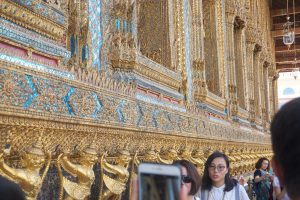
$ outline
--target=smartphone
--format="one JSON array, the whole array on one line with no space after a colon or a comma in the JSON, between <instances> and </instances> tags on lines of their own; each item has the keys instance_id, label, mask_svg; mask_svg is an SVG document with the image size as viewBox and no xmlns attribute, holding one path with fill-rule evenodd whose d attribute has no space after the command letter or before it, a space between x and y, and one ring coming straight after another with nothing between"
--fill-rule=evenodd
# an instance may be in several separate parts
<instances>
[{"instance_id":1,"label":"smartphone","mask_svg":"<svg viewBox=\"0 0 300 200\"><path fill-rule=\"evenodd\" d=\"M166 165L147 163L143 163L138 166L139 190L139 200L179 200L179 195L181 184L181 172L179 166L170 165Z\"/></svg>"}]
</instances>

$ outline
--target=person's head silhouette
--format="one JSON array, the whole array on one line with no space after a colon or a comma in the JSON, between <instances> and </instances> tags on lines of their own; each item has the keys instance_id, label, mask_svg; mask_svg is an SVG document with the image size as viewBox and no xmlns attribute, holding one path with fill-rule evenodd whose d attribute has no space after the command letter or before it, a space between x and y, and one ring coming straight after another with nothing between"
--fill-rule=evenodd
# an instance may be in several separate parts
<instances>
[{"instance_id":1,"label":"person's head silhouette","mask_svg":"<svg viewBox=\"0 0 300 200\"><path fill-rule=\"evenodd\" d=\"M22 190L19 185L8 180L7 179L0 176L0 199L7 200L25 200L25 196Z\"/></svg>"},{"instance_id":2,"label":"person's head silhouette","mask_svg":"<svg viewBox=\"0 0 300 200\"><path fill-rule=\"evenodd\" d=\"M281 183L283 183L287 190L287 192L291 199L295 200L300 198L300 98L296 98L283 106L274 117L271 124L271 132L272 144L274 153L273 162L272 162L274 170L279 179Z\"/></svg>"}]
</instances>

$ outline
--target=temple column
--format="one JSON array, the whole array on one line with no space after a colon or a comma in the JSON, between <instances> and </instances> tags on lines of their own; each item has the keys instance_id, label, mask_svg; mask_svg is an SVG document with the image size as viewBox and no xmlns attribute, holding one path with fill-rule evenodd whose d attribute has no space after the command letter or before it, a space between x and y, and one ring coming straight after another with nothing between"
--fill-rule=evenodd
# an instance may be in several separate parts
<instances>
[{"instance_id":1,"label":"temple column","mask_svg":"<svg viewBox=\"0 0 300 200\"><path fill-rule=\"evenodd\" d=\"M269 63L267 63L264 67L264 75L263 73L265 82L264 86L265 88L265 102L266 114L265 119L267 124L268 123L270 122L270 103L269 96L270 98L269 83Z\"/></svg>"},{"instance_id":2,"label":"temple column","mask_svg":"<svg viewBox=\"0 0 300 200\"><path fill-rule=\"evenodd\" d=\"M249 37L247 37L246 48L246 60L247 58L246 65L247 66L246 68L248 71L248 89L249 87L248 94L248 106L249 106L247 110L249 111L249 119L250 123L254 123L255 121L255 113L254 94L254 77L253 62L254 48L255 44L252 40L248 40L251 38L249 34Z\"/></svg>"},{"instance_id":3,"label":"temple column","mask_svg":"<svg viewBox=\"0 0 300 200\"><path fill-rule=\"evenodd\" d=\"M263 56L263 54L261 54L260 57L260 61L258 69L259 69L259 75L260 83L259 87L260 93L260 98L261 106L260 104L261 120L261 124L265 124L265 110L266 112L265 103L265 92L264 83L265 85L264 80L263 71L265 59Z\"/></svg>"},{"instance_id":4,"label":"temple column","mask_svg":"<svg viewBox=\"0 0 300 200\"><path fill-rule=\"evenodd\" d=\"M247 90L247 86L246 88L247 82L247 78L245 68L245 50L246 52L245 45L245 36L244 32L245 23L240 17L236 17L235 19L234 26L234 45L235 65L235 73L237 90L237 94L238 106L243 109L246 110L246 103L247 97L246 99Z\"/></svg>"},{"instance_id":5,"label":"temple column","mask_svg":"<svg viewBox=\"0 0 300 200\"><path fill-rule=\"evenodd\" d=\"M261 65L262 63L261 70L261 89L262 93L261 97L262 101L262 123L265 129L267 128L267 125L269 121L269 100L268 102L269 94L269 84L268 71L269 63L263 58L265 58L264 56L261 60Z\"/></svg>"},{"instance_id":6,"label":"temple column","mask_svg":"<svg viewBox=\"0 0 300 200\"><path fill-rule=\"evenodd\" d=\"M234 44L234 26L235 12L231 6L230 2L227 2L226 5L226 19L225 17L226 23L226 37L227 57L226 55L228 71L227 69L228 75L228 99L227 101L228 113L230 117L235 117L237 114L238 109L237 96L236 84L235 69L235 65Z\"/></svg>"},{"instance_id":7,"label":"temple column","mask_svg":"<svg viewBox=\"0 0 300 200\"><path fill-rule=\"evenodd\" d=\"M188 93L189 88L188 79L188 75L186 71L186 59L185 32L184 27L185 29L184 12L184 1L178 0L174 0L173 2L172 0L174 7L174 11L175 31L176 39L175 43L176 53L176 63L177 65L175 70L182 74L181 75L183 80L182 82L181 93L186 96L187 99L191 99L188 97L189 91Z\"/></svg>"},{"instance_id":8,"label":"temple column","mask_svg":"<svg viewBox=\"0 0 300 200\"><path fill-rule=\"evenodd\" d=\"M193 57L193 64L192 62L193 70L193 90L194 100L197 101L203 101L206 99L207 93L208 92L207 87L205 75L204 54L204 34L203 17L202 0L192 0L191 6L192 14L192 41L191 41Z\"/></svg>"},{"instance_id":9,"label":"temple column","mask_svg":"<svg viewBox=\"0 0 300 200\"><path fill-rule=\"evenodd\" d=\"M227 91L226 82L227 74L226 76L225 62L226 58L225 57L225 42L224 44L225 37L224 14L223 10L224 10L223 0L217 0L216 3L215 8L216 22L217 20L216 27L217 34L216 36L217 44L218 66L217 64L218 76L218 88L219 92L218 96L225 98L226 96Z\"/></svg>"},{"instance_id":10,"label":"temple column","mask_svg":"<svg viewBox=\"0 0 300 200\"><path fill-rule=\"evenodd\" d=\"M268 121L270 124L273 115L274 113L274 98L273 83L273 75L269 74L269 118L268 120L270 121Z\"/></svg>"},{"instance_id":11,"label":"temple column","mask_svg":"<svg viewBox=\"0 0 300 200\"><path fill-rule=\"evenodd\" d=\"M260 125L261 123L261 114L262 116L261 109L262 104L261 101L261 88L260 90L261 82L261 78L260 74L261 66L260 59L261 51L261 47L258 45L256 45L254 51L253 65L254 79L254 83L256 83L257 84L253 85L254 94L254 98L255 116L255 123Z\"/></svg>"},{"instance_id":12,"label":"temple column","mask_svg":"<svg viewBox=\"0 0 300 200\"><path fill-rule=\"evenodd\" d=\"M276 73L275 64L271 63L268 70L268 88L269 98L268 105L269 109L268 122L270 123L273 116L275 112L275 104L274 104L276 96L275 95L274 86L275 82L274 79L276 79Z\"/></svg>"},{"instance_id":13,"label":"temple column","mask_svg":"<svg viewBox=\"0 0 300 200\"><path fill-rule=\"evenodd\" d=\"M272 85L272 89L274 98L273 103L273 115L277 112L278 108L278 81L279 75L276 71L275 73L272 80L273 84ZM273 116L272 117L273 119Z\"/></svg>"}]
</instances>

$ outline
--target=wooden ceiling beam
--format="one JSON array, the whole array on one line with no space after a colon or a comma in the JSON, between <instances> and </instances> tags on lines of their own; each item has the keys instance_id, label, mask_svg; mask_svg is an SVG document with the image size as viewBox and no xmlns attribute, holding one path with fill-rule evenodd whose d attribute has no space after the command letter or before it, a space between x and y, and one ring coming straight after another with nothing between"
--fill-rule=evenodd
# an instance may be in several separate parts
<instances>
[{"instance_id":1,"label":"wooden ceiling beam","mask_svg":"<svg viewBox=\"0 0 300 200\"><path fill-rule=\"evenodd\" d=\"M276 65L276 69L282 71L292 71L296 69L294 68L298 69L296 68L300 68L300 64L299 62L296 66L294 65Z\"/></svg>"},{"instance_id":2,"label":"wooden ceiling beam","mask_svg":"<svg viewBox=\"0 0 300 200\"><path fill-rule=\"evenodd\" d=\"M300 63L300 60L296 60L296 61L293 59L288 60L286 59L276 59L276 65L291 64L289 65L298 64Z\"/></svg>"},{"instance_id":3,"label":"wooden ceiling beam","mask_svg":"<svg viewBox=\"0 0 300 200\"><path fill-rule=\"evenodd\" d=\"M283 28L283 26L286 22L282 23L274 23L273 26L273 30L282 30ZM297 21L296 22L295 26L298 27L300 26L300 21L299 20ZM293 29L293 24L292 27Z\"/></svg>"},{"instance_id":4,"label":"wooden ceiling beam","mask_svg":"<svg viewBox=\"0 0 300 200\"><path fill-rule=\"evenodd\" d=\"M282 37L283 35L283 30L275 30L273 31L272 32L272 36L275 37ZM300 34L300 27L296 27L295 30L295 34L298 35Z\"/></svg>"},{"instance_id":5,"label":"wooden ceiling beam","mask_svg":"<svg viewBox=\"0 0 300 200\"><path fill-rule=\"evenodd\" d=\"M297 45L296 43L295 49L294 49L294 45L291 46L289 50L287 46L276 46L275 49L276 54L277 52L280 53L286 52L289 53L294 53L294 50L296 50L298 52L300 49L300 44Z\"/></svg>"},{"instance_id":6,"label":"wooden ceiling beam","mask_svg":"<svg viewBox=\"0 0 300 200\"><path fill-rule=\"evenodd\" d=\"M287 11L285 7L284 9L280 9L272 10L271 13L271 17L283 16L287 14ZM295 7L295 14L300 13L300 7ZM293 9L294 8L289 8L289 15L293 15L294 14Z\"/></svg>"}]
</instances>

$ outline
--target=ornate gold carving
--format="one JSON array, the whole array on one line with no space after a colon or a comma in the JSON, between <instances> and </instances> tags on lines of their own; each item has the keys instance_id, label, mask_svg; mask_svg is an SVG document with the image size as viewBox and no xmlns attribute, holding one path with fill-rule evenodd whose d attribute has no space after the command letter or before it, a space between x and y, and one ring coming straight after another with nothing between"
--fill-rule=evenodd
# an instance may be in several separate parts
<instances>
[{"instance_id":1,"label":"ornate gold carving","mask_svg":"<svg viewBox=\"0 0 300 200\"><path fill-rule=\"evenodd\" d=\"M41 187L50 165L51 158L51 154L47 152L47 157L42 150L41 138L39 138L38 142L31 147L25 150L25 151L21 157L20 161L21 165L21 168L12 167L4 162L3 155L4 154L0 154L0 174L5 177L19 184L22 188L25 193L28 200L34 200L37 196ZM45 167L42 176L40 176L40 171L45 164Z\"/></svg>"},{"instance_id":2,"label":"ornate gold carving","mask_svg":"<svg viewBox=\"0 0 300 200\"><path fill-rule=\"evenodd\" d=\"M101 175L103 183L105 186L101 192L100 190L100 195L99 199L105 200L110 199L119 199L124 191L125 191L127 182L129 178L129 173L128 168L131 157L129 151L125 149L119 152L115 160L116 164L111 164L107 161L105 157L105 153L101 158L100 162L101 168ZM112 175L114 176L109 176L108 173ZM103 186L101 186L101 191L102 189Z\"/></svg>"},{"instance_id":3,"label":"ornate gold carving","mask_svg":"<svg viewBox=\"0 0 300 200\"><path fill-rule=\"evenodd\" d=\"M150 1L161 8L151 23L155 25L155 37L151 38L152 27L147 25L147 30L135 30L124 33L122 22L120 29L112 27L116 19L136 23L137 18L143 15L151 15L158 7L149 8L151 12L145 13L135 1L113 1L111 11L112 21L103 36L108 44L108 71L91 70L89 61L80 61L82 44L91 44L88 28L87 1L76 2L70 0L68 34L78 38L78 54L69 61L70 71L76 75L76 80L62 79L52 75L32 70L22 66L1 61L2 69L8 69L34 77L33 84L38 84L37 78L49 79L83 91L78 104L84 105L77 109L82 115L90 114L92 108L96 107L97 101L84 95L90 92L97 93L104 109L95 111L101 113L101 122L93 119L48 112L38 112L32 108L25 109L1 104L0 127L0 147L8 143L12 145L12 153L1 157L1 174L6 174L2 168L22 170L22 175L11 177L17 182L34 189L25 189L29 198L37 196L44 176L37 175L45 161L45 156L37 148L33 151L42 157L20 157L22 150L30 145L37 131L43 129L44 151L53 151L58 144L62 149L67 150L77 146L78 153L51 156L58 161L57 167L78 177L78 181L73 182L62 176L61 188L65 197L71 197L75 199L82 199L90 196L90 189L95 177L92 167L98 158L100 163L101 175L100 199L118 198L123 195L130 176L135 174L137 165L141 162L171 163L178 159L187 159L196 165L201 174L205 160L209 154L216 150L221 150L230 156L233 172L237 175L251 170L258 158L263 156L272 157L269 136L259 134L255 128L246 132L238 128L234 122L231 127L210 122L203 112L191 104L185 105L187 112L179 112L169 109L156 108L162 112L154 119L152 104L142 103L143 110L138 114L135 96L136 86L123 83L112 78L109 71L111 67L116 71L134 72L141 77L175 90L182 89L185 95L187 91L186 56L186 36L183 1L179 0L171 1ZM190 1L192 20L192 51L194 100L206 103L222 111L228 106L231 117L241 117L259 125L263 122L265 127L268 128L268 115L272 114L270 104L265 96L268 89L276 87L276 82L267 85L264 81L274 75L274 70L262 72L265 63L274 63L272 48L272 39L267 33L271 25L262 22L268 12L266 1L257 1L257 7L246 4L246 13L242 1L226 0L224 6L221 1L203 1L206 6L211 3L213 9L203 9L202 1ZM1 0L1 16L56 40L62 39L65 30L64 26L58 26L46 18L34 15L27 9L20 9L18 5L6 0ZM240 52L240 57L247 57L247 67L253 65L253 70L247 71L245 86L250 87L252 91L245 95L245 104L249 103L249 116L246 109L241 109L237 106L242 99L237 97L238 90L237 77L235 73L234 24L237 15L241 18L236 21L236 27L243 28L247 22L246 34L242 33ZM211 37L214 44L207 45L214 53L203 56L203 15L215 22L206 31L206 39ZM35 168L34 179L38 181L32 185L28 178L22 179L23 175L32 173L28 167L19 168L18 162L30 163L34 158L42 164ZM7 77L1 90L5 97L13 98L17 95L14 91L16 83ZM55 97L52 88L46 91L38 91L40 101L48 99L50 104L55 104ZM122 111L116 112L119 105L106 106L113 101L122 101L130 102L130 106L126 105ZM163 126L177 127L172 130L151 127L155 120ZM209 66L203 64L210 58L215 61L215 68L207 70ZM90 140L95 142L95 148L83 149ZM207 71L213 72L216 76L207 82ZM209 93L207 84L212 88L218 88L219 92ZM124 146L126 142L129 147L117 152L115 147ZM129 120L118 124L117 117L125 117ZM134 126L140 116L145 125ZM137 35L145 36L147 41L139 41ZM59 6L60 1L50 1L49 4ZM50 158L46 162L45 174L49 166ZM98 152L106 152L99 159ZM243 62L240 67L246 68ZM140 48L144 56L139 54ZM260 117L261 107L263 118ZM277 100L274 95L273 103ZM225 24L226 30L222 30ZM226 89L228 85L228 95ZM27 152L27 156L32 154Z\"/></svg>"},{"instance_id":4,"label":"ornate gold carving","mask_svg":"<svg viewBox=\"0 0 300 200\"><path fill-rule=\"evenodd\" d=\"M195 150L192 152L190 148L186 146L182 149L180 154L180 158L183 159L187 160L191 162L196 166L199 173L200 174L204 173L203 172L205 159L204 158L204 153L202 149L199 149Z\"/></svg>"},{"instance_id":5,"label":"ornate gold carving","mask_svg":"<svg viewBox=\"0 0 300 200\"><path fill-rule=\"evenodd\" d=\"M219 45L223 46L220 42L220 36L217 35L222 33L222 26L217 24L223 19L219 19L222 15L217 17L217 1L204 1L203 4L204 16L205 38L204 42L205 58L205 65L206 81L209 91L219 96L222 96L220 89L220 72L223 72L220 68L219 61L219 56L218 49Z\"/></svg>"},{"instance_id":6,"label":"ornate gold carving","mask_svg":"<svg viewBox=\"0 0 300 200\"><path fill-rule=\"evenodd\" d=\"M79 199L87 199L90 194L91 187L94 181L95 177L93 169L93 165L95 164L98 159L96 148L93 144L87 147L79 153L79 157L77 159L77 163L73 163L70 159L68 155L64 153L59 155L57 159L57 166L61 182L60 194L59 199L63 199L63 190L66 192L65 199L69 199L69 198L81 200ZM77 178L79 182L74 182L63 176L62 173L61 166L70 174Z\"/></svg>"},{"instance_id":7,"label":"ornate gold carving","mask_svg":"<svg viewBox=\"0 0 300 200\"><path fill-rule=\"evenodd\" d=\"M53 150L58 144L63 149L72 149L73 146L77 146L78 153L73 156L67 154L63 154L57 159L65 170L77 177L83 177L77 182L71 185L69 181L64 181L62 185L65 189L68 195L79 198L80 194L84 196L88 196L90 186L94 179L93 173L91 169L96 158L100 160L102 182L101 189L102 199L106 199L110 196L118 196L122 194L128 182L129 175L136 172L135 168L129 173L129 165L137 165L141 162L171 163L175 160L180 159L185 159L189 160L195 164L202 174L203 164L208 155L214 151L223 149L225 146L229 150L234 148L232 154L228 153L233 159L231 163L234 171L237 174L247 171L245 159L240 151L244 150L251 160L252 166L258 157L251 157L252 154L257 154L263 151L270 158L271 147L264 144L247 143L247 147L242 143L236 142L200 139L189 137L185 137L141 132L123 129L104 128L84 125L68 124L62 124L38 120L34 121L23 120L19 121L14 118L12 126L4 125L2 119L0 128L5 128L5 133L9 130L9 135L5 137L1 137L1 144L10 138L12 146L16 155L19 154L18 150L28 143L38 129L42 126L44 131L43 140L45 144L44 148L46 151ZM119 152L115 153L115 146L122 146L125 144L131 144L128 148L121 149ZM102 152L107 151L99 159L95 149L97 147ZM94 147L85 148L87 141L94 141ZM69 192L76 188L78 193ZM220 131L220 130L209 128L213 131ZM78 171L73 171L75 165ZM130 162L134 153L133 162ZM153 145L149 150L149 144ZM251 148L247 152L246 148ZM74 167L69 168L69 164ZM209 149L204 151L205 147ZM181 147L185 147L178 151Z\"/></svg>"},{"instance_id":8,"label":"ornate gold carving","mask_svg":"<svg viewBox=\"0 0 300 200\"><path fill-rule=\"evenodd\" d=\"M0 3L1 4L0 11L0 16L4 18L12 21L26 28L31 29L48 37L57 41L61 41L61 39L65 37L65 33L66 29L62 26L57 24L42 16L38 16L34 13L27 9L11 1L7 0L1 0Z\"/></svg>"},{"instance_id":9,"label":"ornate gold carving","mask_svg":"<svg viewBox=\"0 0 300 200\"><path fill-rule=\"evenodd\" d=\"M140 49L141 53L156 62L170 69L174 70L174 66L172 66L171 59L171 47L170 34L174 34L169 31L170 23L174 23L169 21L169 5L171 1L160 0L158 1L153 1L141 1L138 3L139 8L138 35L138 39L140 43Z\"/></svg>"},{"instance_id":10,"label":"ornate gold carving","mask_svg":"<svg viewBox=\"0 0 300 200\"><path fill-rule=\"evenodd\" d=\"M172 164L174 160L178 160L178 154L177 150L174 149L174 147L171 147L165 150L162 150L161 154L160 152L160 156L161 160L160 161L165 164Z\"/></svg>"},{"instance_id":11,"label":"ornate gold carving","mask_svg":"<svg viewBox=\"0 0 300 200\"><path fill-rule=\"evenodd\" d=\"M194 95L194 100L197 101L205 101L207 96L208 91L206 82L205 78L205 74L204 63L202 60L195 60L193 63L193 77Z\"/></svg>"}]
</instances>

